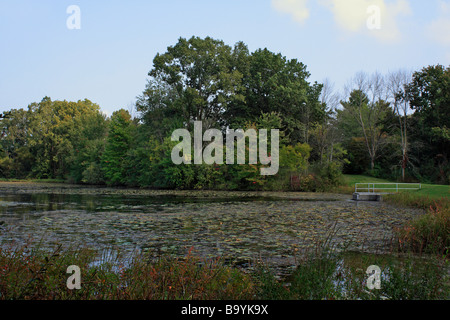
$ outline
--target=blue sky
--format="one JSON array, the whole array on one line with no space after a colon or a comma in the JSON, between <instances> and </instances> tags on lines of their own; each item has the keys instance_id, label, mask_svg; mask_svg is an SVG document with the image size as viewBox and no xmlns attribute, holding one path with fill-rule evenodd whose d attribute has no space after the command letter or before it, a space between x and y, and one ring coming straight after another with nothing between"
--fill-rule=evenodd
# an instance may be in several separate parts
<instances>
[{"instance_id":1,"label":"blue sky","mask_svg":"<svg viewBox=\"0 0 450 320\"><path fill-rule=\"evenodd\" d=\"M450 0L229 0L225 1L187 0L146 1L142 0L0 0L0 111L16 108L26 108L31 102L39 102L45 95L54 99L75 101L86 98L100 105L101 109L109 114L121 108L128 108L144 89L148 72L152 67L152 60L156 54L165 52L167 47L176 43L179 37L210 36L231 45L239 41L245 42L251 51L262 48L281 53L288 58L295 58L306 64L311 75L310 80L320 82L327 78L334 83L337 90L341 90L347 81L359 71L384 73L400 69L417 70L432 64L450 65ZM81 29L70 30L65 23L70 15L66 11L71 4L80 7ZM375 16L366 9L374 5L379 9L380 29L368 30L367 20Z\"/></svg>"}]
</instances>

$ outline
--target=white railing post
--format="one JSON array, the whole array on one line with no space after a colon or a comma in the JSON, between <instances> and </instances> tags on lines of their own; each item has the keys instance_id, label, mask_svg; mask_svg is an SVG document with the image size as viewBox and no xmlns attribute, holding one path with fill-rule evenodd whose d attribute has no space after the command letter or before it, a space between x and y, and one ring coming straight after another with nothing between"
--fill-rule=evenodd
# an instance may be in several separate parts
<instances>
[{"instance_id":1,"label":"white railing post","mask_svg":"<svg viewBox=\"0 0 450 320\"><path fill-rule=\"evenodd\" d=\"M360 192L375 193L376 193L375 190L381 190L379 191L386 190L395 190L396 193L400 192L400 190L421 190L422 188L421 182L420 184L404 183L380 183L378 184L385 185L388 187L384 187L376 188L377 183L355 183L355 193ZM395 189L394 187L395 184ZM416 186L419 185L418 187Z\"/></svg>"}]
</instances>

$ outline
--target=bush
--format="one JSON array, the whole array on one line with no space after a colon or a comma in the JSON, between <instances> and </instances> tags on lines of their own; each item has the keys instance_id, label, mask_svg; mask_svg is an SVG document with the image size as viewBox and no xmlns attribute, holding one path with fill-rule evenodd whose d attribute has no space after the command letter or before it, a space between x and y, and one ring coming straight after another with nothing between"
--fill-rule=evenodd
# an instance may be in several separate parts
<instances>
[{"instance_id":1,"label":"bush","mask_svg":"<svg viewBox=\"0 0 450 320\"><path fill-rule=\"evenodd\" d=\"M450 289L448 283L448 265L441 260L433 259L426 261L411 257L401 258L389 256L366 255L354 253L324 251L318 254L311 254L299 264L296 270L284 280L277 280L273 273L267 268L259 268L256 274L257 294L258 298L266 300L342 300L426 300L441 299L446 300L450 298ZM366 285L368 277L365 270L372 265L379 265L381 272L380 276L381 284L381 289L368 290Z\"/></svg>"},{"instance_id":2,"label":"bush","mask_svg":"<svg viewBox=\"0 0 450 320\"><path fill-rule=\"evenodd\" d=\"M328 191L336 187L340 186L343 182L342 166L336 162L329 162L324 166L320 166L317 171L318 171L318 179L319 181L318 186L318 191Z\"/></svg>"},{"instance_id":3,"label":"bush","mask_svg":"<svg viewBox=\"0 0 450 320\"><path fill-rule=\"evenodd\" d=\"M450 256L450 208L444 207L438 203L436 203L428 208L427 213L409 224L397 230L399 246L401 250L411 250L417 253L429 253Z\"/></svg>"},{"instance_id":4,"label":"bush","mask_svg":"<svg viewBox=\"0 0 450 320\"><path fill-rule=\"evenodd\" d=\"M96 253L91 250L83 249L72 251L63 251L58 248L52 252L48 252L41 250L30 250L26 246L15 250L0 248L0 300L155 300L200 300L225 300L250 299L254 297L254 286L250 277L237 269L226 266L218 259L210 260L204 260L197 257L190 252L184 259L161 258L156 261L149 261L147 257L137 254L126 268L117 261L105 261L101 263L95 263ZM76 265L80 267L82 279L81 290L69 290L66 285L69 275L66 271L69 265Z\"/></svg>"},{"instance_id":5,"label":"bush","mask_svg":"<svg viewBox=\"0 0 450 320\"><path fill-rule=\"evenodd\" d=\"M265 300L294 299L299 300L344 299L449 299L448 272L448 265L441 260L430 258L426 260L411 257L401 258L389 256L368 255L333 251L324 246L300 259L297 267L292 274L281 280L268 268L258 263L253 273L245 272L238 268L224 264L220 259L203 259L198 257L190 250L186 257L182 258L161 257L153 260L143 254L136 254L124 265L124 258L117 254L102 255L102 261L98 261L98 252L89 249L63 250L59 247L51 252L40 249L30 249L26 246L15 250L3 245L0 249L0 300L213 300L240 300L261 299ZM368 291L366 285L367 277L366 270L369 265L379 265L381 270L381 290ZM69 275L66 267L73 265L81 267L81 290L69 290L66 285Z\"/></svg>"},{"instance_id":6,"label":"bush","mask_svg":"<svg viewBox=\"0 0 450 320\"><path fill-rule=\"evenodd\" d=\"M83 172L82 174L83 178L82 177L82 182L88 184L95 184L93 185L105 183L104 182L104 178L102 170L100 164L93 162L89 164L89 165Z\"/></svg>"}]
</instances>

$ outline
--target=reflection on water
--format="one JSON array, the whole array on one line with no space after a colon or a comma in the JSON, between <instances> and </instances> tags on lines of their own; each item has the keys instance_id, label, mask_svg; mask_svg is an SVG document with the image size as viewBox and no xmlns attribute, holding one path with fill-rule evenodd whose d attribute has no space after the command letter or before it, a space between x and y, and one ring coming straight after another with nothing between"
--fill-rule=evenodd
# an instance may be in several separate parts
<instances>
[{"instance_id":1,"label":"reflection on water","mask_svg":"<svg viewBox=\"0 0 450 320\"><path fill-rule=\"evenodd\" d=\"M156 211L162 211L165 207L182 205L186 203L248 202L268 200L276 201L278 199L263 197L221 198L216 197L212 198L203 198L197 197L193 198L170 195L146 196L135 196L74 194L32 193L34 194L19 193L21 194L0 194L0 215L12 214L21 215L32 215L44 211L71 210L84 210L88 212L95 212L121 210L125 212L129 211L147 213L150 208Z\"/></svg>"}]
</instances>

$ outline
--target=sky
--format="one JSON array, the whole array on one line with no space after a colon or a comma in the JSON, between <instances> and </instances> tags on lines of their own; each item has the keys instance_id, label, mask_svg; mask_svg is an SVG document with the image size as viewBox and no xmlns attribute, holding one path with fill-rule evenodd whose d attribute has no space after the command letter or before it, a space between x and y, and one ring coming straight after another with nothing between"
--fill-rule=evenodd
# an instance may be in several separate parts
<instances>
[{"instance_id":1,"label":"sky","mask_svg":"<svg viewBox=\"0 0 450 320\"><path fill-rule=\"evenodd\" d=\"M304 63L311 74L309 82L329 80L339 92L355 74L361 71L369 73L379 72L384 74L401 69L417 71L429 65L450 65L450 0L215 0L9 0L0 0L0 112L16 108L26 108L31 103L41 101L46 95L55 100L77 101L87 99L97 103L107 115L122 108L130 109L143 91L156 54L166 52L167 47L175 45L180 37L209 37L222 40L230 46L241 40L248 45L250 51L265 48Z\"/></svg>"}]
</instances>

